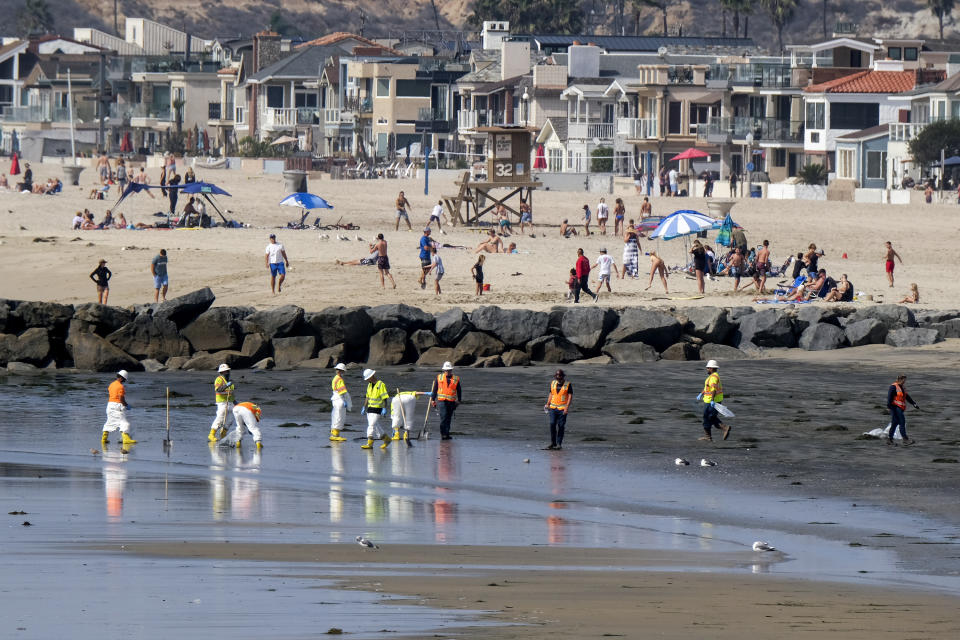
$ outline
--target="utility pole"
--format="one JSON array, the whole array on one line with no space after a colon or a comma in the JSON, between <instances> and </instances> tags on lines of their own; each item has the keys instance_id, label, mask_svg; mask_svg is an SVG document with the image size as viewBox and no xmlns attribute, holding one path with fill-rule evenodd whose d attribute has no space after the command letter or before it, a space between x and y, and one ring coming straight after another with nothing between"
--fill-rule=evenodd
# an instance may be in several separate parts
<instances>
[{"instance_id":1,"label":"utility pole","mask_svg":"<svg viewBox=\"0 0 960 640\"><path fill-rule=\"evenodd\" d=\"M118 24L118 6L119 0L114 0L114 30L116 37L120 37L119 29Z\"/></svg>"},{"instance_id":2,"label":"utility pole","mask_svg":"<svg viewBox=\"0 0 960 640\"><path fill-rule=\"evenodd\" d=\"M104 89L105 87L105 53L101 51L99 58L99 75L98 106L97 115L99 124L98 131L98 146L101 152L106 152L105 143L105 111L106 101Z\"/></svg>"}]
</instances>

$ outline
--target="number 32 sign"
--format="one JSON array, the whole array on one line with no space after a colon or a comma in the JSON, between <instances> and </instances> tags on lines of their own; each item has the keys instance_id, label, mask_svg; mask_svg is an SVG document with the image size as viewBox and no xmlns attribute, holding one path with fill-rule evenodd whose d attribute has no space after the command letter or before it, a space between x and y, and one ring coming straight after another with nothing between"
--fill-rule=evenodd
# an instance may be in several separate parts
<instances>
[{"instance_id":1,"label":"number 32 sign","mask_svg":"<svg viewBox=\"0 0 960 640\"><path fill-rule=\"evenodd\" d=\"M511 162L494 162L494 174L498 177L509 177L513 176L513 166Z\"/></svg>"}]
</instances>

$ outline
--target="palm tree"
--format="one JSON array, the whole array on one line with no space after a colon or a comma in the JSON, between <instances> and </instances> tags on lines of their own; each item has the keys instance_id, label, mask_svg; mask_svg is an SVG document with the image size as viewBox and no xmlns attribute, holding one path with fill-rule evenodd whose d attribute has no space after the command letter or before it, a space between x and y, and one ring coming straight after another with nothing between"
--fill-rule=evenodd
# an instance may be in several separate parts
<instances>
[{"instance_id":1,"label":"palm tree","mask_svg":"<svg viewBox=\"0 0 960 640\"><path fill-rule=\"evenodd\" d=\"M668 0L632 0L633 3L638 6L647 6L656 8L660 10L662 14L662 35L667 37L668 33L667 13L668 5Z\"/></svg>"},{"instance_id":2,"label":"palm tree","mask_svg":"<svg viewBox=\"0 0 960 640\"><path fill-rule=\"evenodd\" d=\"M777 31L778 37L778 46L781 53L784 49L783 42L783 31L786 25L791 22L794 17L798 4L798 0L760 0L760 3L768 14Z\"/></svg>"},{"instance_id":3,"label":"palm tree","mask_svg":"<svg viewBox=\"0 0 960 640\"><path fill-rule=\"evenodd\" d=\"M952 12L955 6L955 0L927 0L927 4L933 14L937 17L939 26L939 36L941 41L943 41L943 27L944 17Z\"/></svg>"},{"instance_id":4,"label":"palm tree","mask_svg":"<svg viewBox=\"0 0 960 640\"><path fill-rule=\"evenodd\" d=\"M740 37L740 20L741 14L748 15L752 10L753 0L720 0L721 8L733 14L733 23L734 37ZM744 37L747 36L745 23L744 33Z\"/></svg>"},{"instance_id":5,"label":"palm tree","mask_svg":"<svg viewBox=\"0 0 960 640\"><path fill-rule=\"evenodd\" d=\"M46 1L47 0L26 0L23 7L17 10L17 19L20 30L24 35L29 35L33 33L49 33L53 30L54 20L53 15Z\"/></svg>"}]
</instances>

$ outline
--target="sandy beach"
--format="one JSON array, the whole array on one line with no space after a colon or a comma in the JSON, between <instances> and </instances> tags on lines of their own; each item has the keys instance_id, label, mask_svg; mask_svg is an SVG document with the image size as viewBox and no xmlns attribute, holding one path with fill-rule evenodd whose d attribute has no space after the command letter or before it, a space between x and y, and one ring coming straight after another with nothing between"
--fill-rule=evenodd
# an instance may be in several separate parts
<instances>
[{"instance_id":1,"label":"sandy beach","mask_svg":"<svg viewBox=\"0 0 960 640\"><path fill-rule=\"evenodd\" d=\"M439 196L455 193L454 172L432 172L429 196L423 194L424 179L343 180L313 179L308 186L336 207L311 213L325 224L341 220L358 225L360 230L342 233L350 240L337 240L337 231L326 231L330 240L321 240L317 231L277 230L288 221L298 219L300 210L277 206L285 194L282 176L198 169L198 179L215 182L233 195L217 199L233 218L252 226L247 229L70 232L70 222L76 212L89 207L98 222L118 197L114 190L106 201L88 200L94 172L81 173L81 187L66 187L61 195L45 196L0 192L0 269L12 275L0 284L0 297L77 303L95 300L95 289L88 276L102 256L114 273L109 303L124 306L153 300L149 262L161 247L169 250L170 296L210 285L220 305L251 305L262 307L296 304L310 311L341 304L375 304L403 302L430 310L488 304L545 309L564 302L566 279L580 246L593 261L604 246L619 264L623 248L622 238L612 237L612 221L606 237L598 234L561 239L557 228L563 219L581 225L583 203L595 209L600 195L577 192L537 191L534 200L535 237L517 234L504 240L518 243L518 255L488 255L484 274L492 289L478 300L470 273L484 229L446 228L439 241L468 249L442 249L446 273L441 297L418 287L417 240ZM753 246L768 238L776 266L813 243L827 251L820 263L834 277L846 272L858 291L894 303L905 297L911 282L919 283L923 308L953 308L960 297L960 285L946 274L954 261L953 235L958 225L955 205L885 206L848 203L741 199L731 212ZM604 294L600 301L611 306L707 304L717 306L749 304L752 293L731 294L732 280L723 278L707 283L707 295L701 300L684 300L696 294L696 281L676 275L670 279L671 295L666 297L658 281L645 293L649 260L640 255L640 280L614 280L612 294ZM390 244L390 257L398 289L380 290L375 267L335 266L335 260L354 260L367 256L369 243L382 231ZM277 232L293 264L283 294L272 297L262 256L269 232ZM152 224L167 204L156 191L156 200L140 193L120 204L128 222ZM685 261L683 239L659 243L641 238L641 251L659 250L671 267ZM653 214L664 215L679 209L707 210L703 198L653 198ZM412 204L413 231L394 231L394 198L403 189ZM883 264L885 240L890 240L905 262L897 265L897 286L888 288ZM628 218L638 218L641 200L625 182L606 201L624 197ZM60 174L60 167L34 165L36 180Z\"/></svg>"}]
</instances>

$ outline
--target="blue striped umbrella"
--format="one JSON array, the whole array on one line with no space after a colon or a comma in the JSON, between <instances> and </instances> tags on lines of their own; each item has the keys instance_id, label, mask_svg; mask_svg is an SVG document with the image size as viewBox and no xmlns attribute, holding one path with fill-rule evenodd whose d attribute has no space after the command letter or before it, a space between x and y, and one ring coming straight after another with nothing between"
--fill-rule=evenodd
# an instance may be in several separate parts
<instances>
[{"instance_id":1,"label":"blue striped umbrella","mask_svg":"<svg viewBox=\"0 0 960 640\"><path fill-rule=\"evenodd\" d=\"M653 238L669 240L714 228L717 221L704 214L691 210L679 210L665 218L649 237Z\"/></svg>"},{"instance_id":2,"label":"blue striped umbrella","mask_svg":"<svg viewBox=\"0 0 960 640\"><path fill-rule=\"evenodd\" d=\"M279 204L285 206L299 207L305 209L317 209L324 208L333 209L334 207L321 197L313 194L297 192L290 195L283 199Z\"/></svg>"}]
</instances>

